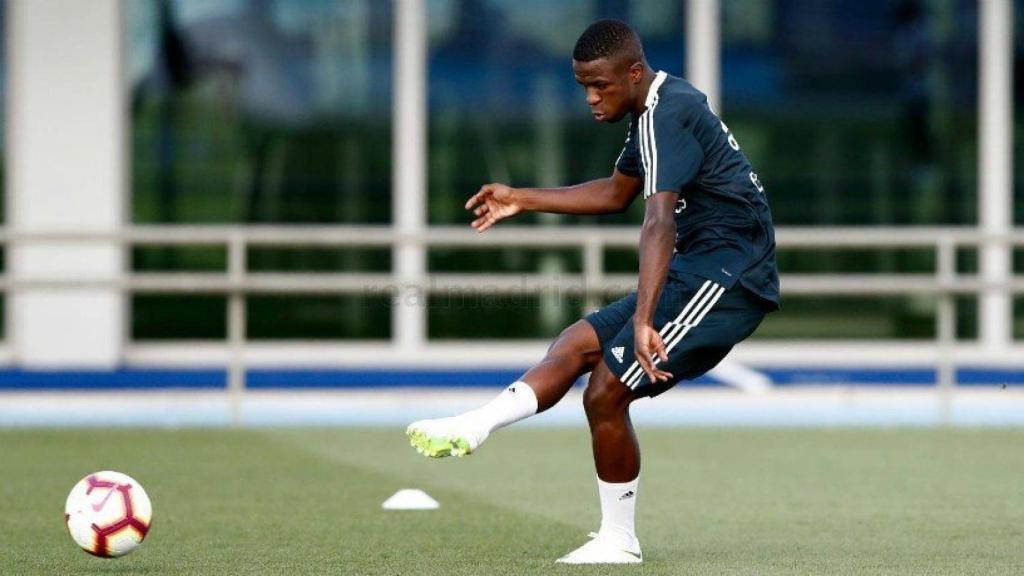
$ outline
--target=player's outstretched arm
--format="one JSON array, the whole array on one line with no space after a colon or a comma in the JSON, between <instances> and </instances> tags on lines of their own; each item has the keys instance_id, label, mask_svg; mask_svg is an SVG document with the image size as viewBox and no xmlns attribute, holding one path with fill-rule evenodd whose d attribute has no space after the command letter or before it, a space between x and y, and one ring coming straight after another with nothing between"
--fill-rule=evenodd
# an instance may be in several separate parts
<instances>
[{"instance_id":1,"label":"player's outstretched arm","mask_svg":"<svg viewBox=\"0 0 1024 576\"><path fill-rule=\"evenodd\" d=\"M652 355L656 355L664 362L668 361L665 345L659 333L653 326L653 317L671 261L677 228L674 216L674 210L678 197L677 193L665 191L655 194L648 198L640 240L640 265L636 307L633 318L635 339L634 346L635 355L641 367L653 381L666 381L672 377L671 373L656 368L652 360Z\"/></svg>"},{"instance_id":2,"label":"player's outstretched arm","mask_svg":"<svg viewBox=\"0 0 1024 576\"><path fill-rule=\"evenodd\" d=\"M481 232L489 228L499 221L524 211L585 215L616 213L625 211L642 188L642 179L624 174L616 170L611 177L600 179L569 187L540 189L530 188L512 188L503 184L495 183L484 185L479 192L467 201L465 208L473 211L476 218L472 223L473 228Z\"/></svg>"}]
</instances>

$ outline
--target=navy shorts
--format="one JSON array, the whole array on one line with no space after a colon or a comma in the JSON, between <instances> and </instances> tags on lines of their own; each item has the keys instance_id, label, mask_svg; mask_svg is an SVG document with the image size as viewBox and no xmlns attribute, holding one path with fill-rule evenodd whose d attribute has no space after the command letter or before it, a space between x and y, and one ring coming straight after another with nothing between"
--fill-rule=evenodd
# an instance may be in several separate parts
<instances>
[{"instance_id":1,"label":"navy shorts","mask_svg":"<svg viewBox=\"0 0 1024 576\"><path fill-rule=\"evenodd\" d=\"M694 275L683 274L667 278L654 314L653 325L660 333L667 349L668 363L656 359L656 366L674 375L668 382L652 383L634 357L634 332L632 319L638 295L634 292L586 316L585 320L595 328L602 348L604 361L610 370L639 396L655 396L674 386L678 381L695 379L716 366L734 346L752 334L767 313L774 309L770 304L737 284L728 289L712 281Z\"/></svg>"}]
</instances>

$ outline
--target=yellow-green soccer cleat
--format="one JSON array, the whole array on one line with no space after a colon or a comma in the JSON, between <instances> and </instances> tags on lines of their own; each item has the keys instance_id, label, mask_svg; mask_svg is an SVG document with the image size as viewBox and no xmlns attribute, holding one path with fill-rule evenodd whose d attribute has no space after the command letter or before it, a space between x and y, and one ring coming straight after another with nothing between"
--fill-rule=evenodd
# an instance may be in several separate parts
<instances>
[{"instance_id":1,"label":"yellow-green soccer cleat","mask_svg":"<svg viewBox=\"0 0 1024 576\"><path fill-rule=\"evenodd\" d=\"M418 421L409 425L406 431L411 446L415 448L419 453L432 458L440 458L450 456L461 457L472 453L483 440L478 433L474 433L466 424L456 417Z\"/></svg>"}]
</instances>

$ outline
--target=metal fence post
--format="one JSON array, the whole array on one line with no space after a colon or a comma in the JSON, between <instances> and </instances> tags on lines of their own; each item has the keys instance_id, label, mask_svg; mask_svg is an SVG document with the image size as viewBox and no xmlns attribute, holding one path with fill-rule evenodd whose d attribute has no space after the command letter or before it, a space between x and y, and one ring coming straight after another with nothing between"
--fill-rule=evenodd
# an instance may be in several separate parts
<instances>
[{"instance_id":1,"label":"metal fence post","mask_svg":"<svg viewBox=\"0 0 1024 576\"><path fill-rule=\"evenodd\" d=\"M583 247L584 299L585 313L598 308L602 305L602 295L599 289L603 284L604 267L603 260L603 244L599 236L588 236L584 242Z\"/></svg>"},{"instance_id":2,"label":"metal fence post","mask_svg":"<svg viewBox=\"0 0 1024 576\"><path fill-rule=\"evenodd\" d=\"M956 338L956 311L955 296L952 291L956 276L956 245L948 236L942 236L937 247L937 272L939 285L937 319L937 357L936 371L939 400L939 416L941 424L950 425L952 418L952 397L956 384L956 365L954 357Z\"/></svg>"},{"instance_id":3,"label":"metal fence post","mask_svg":"<svg viewBox=\"0 0 1024 576\"><path fill-rule=\"evenodd\" d=\"M247 266L246 258L247 254L245 233L238 229L231 234L228 249L228 270L231 283L231 290L228 296L228 337L229 349L228 372L228 391L232 426L239 426L242 422L242 403L246 386L246 366L245 355L246 333L246 305L245 282Z\"/></svg>"},{"instance_id":4,"label":"metal fence post","mask_svg":"<svg viewBox=\"0 0 1024 576\"><path fill-rule=\"evenodd\" d=\"M684 35L686 39L686 75L689 81L706 94L710 105L717 114L721 115L722 111L720 75L721 9L720 0L687 0L686 29Z\"/></svg>"}]
</instances>

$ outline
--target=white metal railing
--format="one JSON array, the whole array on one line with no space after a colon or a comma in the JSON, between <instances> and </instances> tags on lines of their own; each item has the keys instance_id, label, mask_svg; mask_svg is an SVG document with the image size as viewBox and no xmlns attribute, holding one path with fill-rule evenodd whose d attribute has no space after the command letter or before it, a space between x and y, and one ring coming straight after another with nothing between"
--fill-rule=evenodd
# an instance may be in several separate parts
<instances>
[{"instance_id":1,"label":"white metal railing","mask_svg":"<svg viewBox=\"0 0 1024 576\"><path fill-rule=\"evenodd\" d=\"M637 227L500 227L482 234L464 227L433 227L421 234L405 234L383 226L174 226L135 226L118 233L83 233L21 234L0 228L0 242L19 246L74 242L115 244L122 246L221 246L227 249L228 260L225 272L125 272L120 278L91 280L74 278L12 279L5 275L0 281L0 290L107 288L130 293L210 293L227 295L228 341L230 352L228 388L236 400L245 388L246 296L252 294L385 294L412 289L425 293L475 293L536 294L543 290L584 295L591 307L604 295L627 292L635 287L635 274L605 274L603 260L605 248L635 248L639 239ZM955 297L994 290L1010 294L1024 293L1024 275L997 284L983 281L978 275L958 275L956 268L957 250L1000 244L1006 247L1024 247L1024 229L1006 236L992 237L966 227L851 227L847 228L781 228L776 232L780 250L886 249L915 248L935 250L935 273L819 274L786 274L782 280L785 295L930 295L938 298L936 340L940 358L938 374L940 389L947 390L955 385L955 368L951 351L955 343ZM434 248L558 247L580 249L583 262L582 273L547 276L540 274L478 274L424 273L416 277L396 273L309 273L249 272L245 258L250 247L392 247L410 244L421 249ZM395 314L423 313L408 306L396 306ZM423 337L414 346L430 348Z\"/></svg>"}]
</instances>

